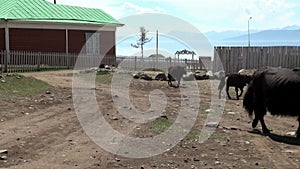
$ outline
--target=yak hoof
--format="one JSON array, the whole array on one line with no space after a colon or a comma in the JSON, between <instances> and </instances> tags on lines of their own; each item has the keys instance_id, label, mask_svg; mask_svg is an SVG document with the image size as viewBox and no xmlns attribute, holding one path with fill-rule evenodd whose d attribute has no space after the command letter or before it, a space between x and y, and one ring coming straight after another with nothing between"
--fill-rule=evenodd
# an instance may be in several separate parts
<instances>
[{"instance_id":1,"label":"yak hoof","mask_svg":"<svg viewBox=\"0 0 300 169\"><path fill-rule=\"evenodd\" d=\"M255 128L256 127L258 123L258 119L254 119L252 123L252 128Z\"/></svg>"},{"instance_id":2,"label":"yak hoof","mask_svg":"<svg viewBox=\"0 0 300 169\"><path fill-rule=\"evenodd\" d=\"M266 134L270 134L270 130L268 129L263 129L263 133Z\"/></svg>"}]
</instances>

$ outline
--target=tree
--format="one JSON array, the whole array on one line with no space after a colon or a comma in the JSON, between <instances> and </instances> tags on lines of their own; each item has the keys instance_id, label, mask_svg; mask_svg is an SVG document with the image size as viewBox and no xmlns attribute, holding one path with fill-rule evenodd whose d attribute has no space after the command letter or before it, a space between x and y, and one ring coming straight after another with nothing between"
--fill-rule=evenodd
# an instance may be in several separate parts
<instances>
[{"instance_id":1,"label":"tree","mask_svg":"<svg viewBox=\"0 0 300 169\"><path fill-rule=\"evenodd\" d=\"M137 44L131 44L131 46L135 48L139 48L140 46L141 50L142 57L143 59L143 48L144 44L145 44L151 41L152 39L151 37L150 40L147 36L148 31L144 28L146 27L141 26L143 27L140 27L140 34L138 35L138 39L136 43Z\"/></svg>"}]
</instances>

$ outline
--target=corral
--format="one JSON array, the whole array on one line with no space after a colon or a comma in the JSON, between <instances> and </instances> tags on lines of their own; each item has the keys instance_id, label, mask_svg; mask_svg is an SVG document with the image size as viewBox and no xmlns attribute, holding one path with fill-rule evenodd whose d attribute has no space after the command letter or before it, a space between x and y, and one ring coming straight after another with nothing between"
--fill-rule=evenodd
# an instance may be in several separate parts
<instances>
[{"instance_id":1,"label":"corral","mask_svg":"<svg viewBox=\"0 0 300 169\"><path fill-rule=\"evenodd\" d=\"M293 136L289 136L289 132L296 130L297 122L292 118L282 117L278 126L278 118L267 115L265 119L271 129L276 130L276 135L270 135L266 137L260 133L252 130L250 125L251 121L242 108L242 100L227 100L221 120L216 130L210 138L203 143L198 143L198 137L209 111L211 96L209 80L197 81L201 101L196 122L188 135L174 147L163 154L149 158L137 159L126 158L109 153L98 146L85 134L76 116L72 99L72 71L56 71L52 72L27 73L17 77L15 81L28 77L34 77L48 83L53 87L46 88L29 95L22 95L15 88L11 97L1 98L0 149L6 149L9 153L1 155L0 168L84 168L88 169L93 168L97 169L102 168L132 168L136 169L145 168L255 168L259 169L266 168L300 168L300 141ZM149 108L149 93L157 88L163 91L167 97L167 106L165 112L167 118L158 119L148 124L137 124L121 116L114 106L110 86L111 74L97 75L95 90L99 107L104 113L105 120L115 129L122 133L135 137L151 137L161 132L176 119L180 102L180 96L179 89L170 88L165 81L156 81L132 80L130 84L130 100L137 109L142 110ZM5 81L0 83L8 83L9 77ZM185 87L185 81L181 84Z\"/></svg>"}]
</instances>

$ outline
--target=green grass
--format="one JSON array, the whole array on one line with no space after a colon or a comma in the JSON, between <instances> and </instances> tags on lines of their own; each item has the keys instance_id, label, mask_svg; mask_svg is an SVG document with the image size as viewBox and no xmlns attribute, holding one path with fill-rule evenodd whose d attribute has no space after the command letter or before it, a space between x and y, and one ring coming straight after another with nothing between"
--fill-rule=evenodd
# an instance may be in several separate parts
<instances>
[{"instance_id":1,"label":"green grass","mask_svg":"<svg viewBox=\"0 0 300 169\"><path fill-rule=\"evenodd\" d=\"M199 139L200 133L199 131L192 130L188 133L187 137L188 139L193 140Z\"/></svg>"},{"instance_id":2,"label":"green grass","mask_svg":"<svg viewBox=\"0 0 300 169\"><path fill-rule=\"evenodd\" d=\"M209 113L205 111L207 110L205 109L200 109L198 112L199 115L207 115Z\"/></svg>"},{"instance_id":3,"label":"green grass","mask_svg":"<svg viewBox=\"0 0 300 169\"><path fill-rule=\"evenodd\" d=\"M15 96L26 96L31 95L42 92L43 91L51 89L51 86L45 82L38 80L32 77L25 77L21 75L15 74L6 76L5 77L0 79L0 94L1 98L9 98Z\"/></svg>"},{"instance_id":4,"label":"green grass","mask_svg":"<svg viewBox=\"0 0 300 169\"><path fill-rule=\"evenodd\" d=\"M104 72L98 72L96 76L96 84L111 84L112 79L113 75L112 73L103 71Z\"/></svg>"},{"instance_id":5,"label":"green grass","mask_svg":"<svg viewBox=\"0 0 300 169\"><path fill-rule=\"evenodd\" d=\"M210 136L210 139L219 140L228 140L230 139L226 136L213 134Z\"/></svg>"},{"instance_id":6,"label":"green grass","mask_svg":"<svg viewBox=\"0 0 300 169\"><path fill-rule=\"evenodd\" d=\"M151 131L155 133L156 134L162 133L163 132L172 125L172 122L168 119L163 118L159 118L151 122L150 123L150 127Z\"/></svg>"},{"instance_id":7,"label":"green grass","mask_svg":"<svg viewBox=\"0 0 300 169\"><path fill-rule=\"evenodd\" d=\"M113 76L115 76L114 78L114 82L117 83L120 81L121 82L123 82L125 78L125 82L127 80L135 80L137 79L133 79L132 74L131 72L120 74L115 74L114 72L102 71L101 72L97 72L96 79L96 84L111 84Z\"/></svg>"}]
</instances>

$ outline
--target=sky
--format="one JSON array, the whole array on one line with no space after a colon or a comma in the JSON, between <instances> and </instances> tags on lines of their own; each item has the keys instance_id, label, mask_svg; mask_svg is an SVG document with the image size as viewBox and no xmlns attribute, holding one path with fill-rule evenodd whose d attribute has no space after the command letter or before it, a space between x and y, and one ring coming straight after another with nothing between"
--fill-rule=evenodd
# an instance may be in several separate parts
<instances>
[{"instance_id":1,"label":"sky","mask_svg":"<svg viewBox=\"0 0 300 169\"><path fill-rule=\"evenodd\" d=\"M251 30L281 29L287 26L300 25L300 5L299 0L213 0L122 0L56 0L56 4L61 4L68 5L101 9L115 18L121 21L129 17L147 13L152 13L171 16L184 21L189 24L188 28L195 27L199 32L204 33L212 31L220 32L230 30L248 31L248 21L250 29ZM131 47L137 37L133 35L122 42L117 42L117 55L141 55L140 49L136 49ZM169 45L172 39L160 36L162 40L160 42L160 49L170 55L174 55L174 52L178 49L183 49L194 50L194 48L188 48L191 46L184 45L178 41L176 42L173 41L172 46ZM149 44L145 45L145 52L149 55L155 51L155 36L153 33L157 29L150 27L154 24L147 26L147 29L153 29L152 36L153 40ZM208 55L212 55L212 50L208 47L203 50L203 45L201 45L201 51L196 51L198 55L206 56ZM170 27L172 25L171 29L177 25L164 23L166 27ZM117 33L122 32L123 26L122 28L118 28ZM185 28L184 24L182 24L181 29ZM137 20L144 22L143 18ZM136 30L138 32L138 27L136 24ZM193 38L193 33L189 36ZM55 0L46 0L52 2ZM248 20L251 16L252 20ZM148 49L153 49L147 52Z\"/></svg>"},{"instance_id":2,"label":"sky","mask_svg":"<svg viewBox=\"0 0 300 169\"><path fill-rule=\"evenodd\" d=\"M221 0L223 1L217 0L123 0L125 1L117 0L56 0L57 4L61 4L102 9L117 19L123 18L131 15L143 13L159 13L171 15L182 19L196 26L201 32L235 30L248 30L248 18L253 17L250 21L250 29L260 30L280 28L292 25L300 25L300 5L299 0ZM52 2L54 0L46 0Z\"/></svg>"}]
</instances>

